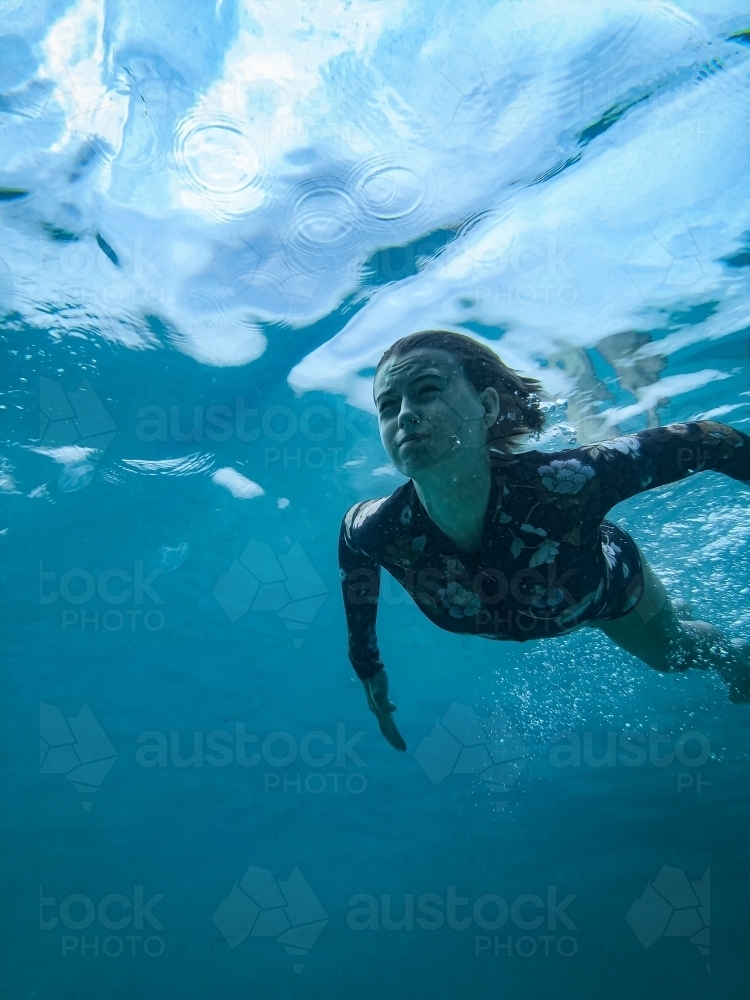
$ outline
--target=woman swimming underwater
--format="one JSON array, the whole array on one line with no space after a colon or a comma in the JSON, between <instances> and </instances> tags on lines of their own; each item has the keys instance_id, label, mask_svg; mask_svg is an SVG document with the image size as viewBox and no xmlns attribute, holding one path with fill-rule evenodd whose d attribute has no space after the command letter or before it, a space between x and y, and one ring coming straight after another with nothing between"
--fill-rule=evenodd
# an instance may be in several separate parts
<instances>
[{"instance_id":1,"label":"woman swimming underwater","mask_svg":"<svg viewBox=\"0 0 750 1000\"><path fill-rule=\"evenodd\" d=\"M728 639L712 624L680 620L665 589L628 533L603 517L612 507L628 498L703 470L718 471L750 485L750 436L712 420L675 424L555 453L512 450L523 436L541 429L544 417L539 403L540 384L511 370L490 350L465 335L430 330L401 339L385 352L377 367L373 388L383 445L394 466L410 480L388 497L356 503L343 518L339 541L339 560L348 630L349 656L385 738L399 751L407 748L393 720L386 673L380 658L375 631L381 565L402 584L428 619L448 631L499 640L522 641L559 636L585 625L597 627L622 648L658 671L682 671L692 666L716 669L728 685L732 702L750 701L750 645Z\"/></svg>"}]
</instances>

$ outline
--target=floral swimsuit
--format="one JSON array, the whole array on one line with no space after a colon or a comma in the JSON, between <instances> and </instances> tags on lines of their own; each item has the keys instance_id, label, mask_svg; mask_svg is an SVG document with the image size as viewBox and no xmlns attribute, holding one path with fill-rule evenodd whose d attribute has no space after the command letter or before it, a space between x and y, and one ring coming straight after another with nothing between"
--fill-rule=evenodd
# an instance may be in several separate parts
<instances>
[{"instance_id":1,"label":"floral swimsuit","mask_svg":"<svg viewBox=\"0 0 750 1000\"><path fill-rule=\"evenodd\" d=\"M535 451L507 455L491 449L492 482L479 550L468 555L443 533L428 516L410 480L388 497L357 503L342 520L339 542L339 561L348 630L350 660L357 674L365 680L382 668L375 629L382 566L401 583L427 617L444 630L499 640L522 641L560 635L596 619L621 617L634 608L643 592L643 571L637 546L626 531L603 518L613 506L643 491L678 481L697 471L713 470L750 483L750 436L720 423L704 421L668 426L552 454Z\"/></svg>"}]
</instances>

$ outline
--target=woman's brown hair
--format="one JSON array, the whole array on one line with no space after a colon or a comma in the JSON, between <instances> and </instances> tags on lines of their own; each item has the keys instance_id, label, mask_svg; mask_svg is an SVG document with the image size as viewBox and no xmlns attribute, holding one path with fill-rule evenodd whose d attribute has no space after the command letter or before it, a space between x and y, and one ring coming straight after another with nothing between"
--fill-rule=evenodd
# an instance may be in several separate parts
<instances>
[{"instance_id":1,"label":"woman's brown hair","mask_svg":"<svg viewBox=\"0 0 750 1000\"><path fill-rule=\"evenodd\" d=\"M489 386L497 391L501 402L501 410L495 423L488 429L488 443L505 451L511 451L525 435L540 431L544 422L544 415L540 406L541 384L535 379L519 374L507 366L492 350L468 336L443 330L430 330L414 333L398 340L387 349L378 363L376 371L389 359L403 356L413 350L420 349L445 350L457 359L465 376L479 394Z\"/></svg>"}]
</instances>

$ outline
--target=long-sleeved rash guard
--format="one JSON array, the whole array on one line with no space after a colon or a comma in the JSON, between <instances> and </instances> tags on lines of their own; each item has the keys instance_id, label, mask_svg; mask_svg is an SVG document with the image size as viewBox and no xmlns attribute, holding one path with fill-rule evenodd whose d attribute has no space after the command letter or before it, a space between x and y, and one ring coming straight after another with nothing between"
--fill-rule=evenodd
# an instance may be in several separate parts
<instances>
[{"instance_id":1,"label":"long-sleeved rash guard","mask_svg":"<svg viewBox=\"0 0 750 1000\"><path fill-rule=\"evenodd\" d=\"M643 491L675 482L703 469L716 471L750 483L750 436L717 422L702 421L671 425L557 453L534 451L508 455L491 450L492 481L479 550L468 555L429 518L410 480L388 497L359 502L343 517L339 541L339 563L348 629L350 660L360 679L371 678L382 666L375 632L381 565L402 584L424 614L442 629L494 639L522 641L559 635L594 619L619 617L634 608L643 590L641 563L636 546L628 534L603 518L613 506Z\"/></svg>"}]
</instances>

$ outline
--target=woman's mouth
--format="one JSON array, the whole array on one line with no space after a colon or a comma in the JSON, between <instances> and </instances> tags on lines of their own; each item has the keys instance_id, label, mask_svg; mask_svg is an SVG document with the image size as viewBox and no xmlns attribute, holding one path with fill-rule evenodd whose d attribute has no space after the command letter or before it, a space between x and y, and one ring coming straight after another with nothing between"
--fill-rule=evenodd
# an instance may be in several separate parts
<instances>
[{"instance_id":1,"label":"woman's mouth","mask_svg":"<svg viewBox=\"0 0 750 1000\"><path fill-rule=\"evenodd\" d=\"M402 438L399 444L400 448L407 444L420 441L423 439L423 434L411 433Z\"/></svg>"}]
</instances>

